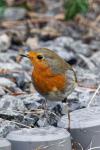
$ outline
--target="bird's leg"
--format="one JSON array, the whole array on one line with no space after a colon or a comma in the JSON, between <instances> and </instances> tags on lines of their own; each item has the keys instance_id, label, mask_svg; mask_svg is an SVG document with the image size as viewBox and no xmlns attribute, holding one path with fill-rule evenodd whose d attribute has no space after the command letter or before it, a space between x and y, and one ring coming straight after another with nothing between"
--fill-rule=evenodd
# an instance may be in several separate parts
<instances>
[{"instance_id":1,"label":"bird's leg","mask_svg":"<svg viewBox=\"0 0 100 150\"><path fill-rule=\"evenodd\" d=\"M70 112L68 108L67 108L68 110L67 109L68 113L68 131L70 131ZM67 103L68 99L66 98L68 97L64 98L65 99L61 102L66 103ZM68 105L66 106L68 107Z\"/></svg>"},{"instance_id":2,"label":"bird's leg","mask_svg":"<svg viewBox=\"0 0 100 150\"><path fill-rule=\"evenodd\" d=\"M47 108L47 100L45 99L43 99L42 106L42 107L45 111Z\"/></svg>"},{"instance_id":3,"label":"bird's leg","mask_svg":"<svg viewBox=\"0 0 100 150\"><path fill-rule=\"evenodd\" d=\"M44 109L47 110L47 100L45 98L44 105Z\"/></svg>"},{"instance_id":4,"label":"bird's leg","mask_svg":"<svg viewBox=\"0 0 100 150\"><path fill-rule=\"evenodd\" d=\"M47 116L47 99L45 99L44 104L44 116L48 117Z\"/></svg>"},{"instance_id":5,"label":"bird's leg","mask_svg":"<svg viewBox=\"0 0 100 150\"><path fill-rule=\"evenodd\" d=\"M71 122L70 118L71 120L70 115L70 111L68 109L68 130L70 133L70 120Z\"/></svg>"}]
</instances>

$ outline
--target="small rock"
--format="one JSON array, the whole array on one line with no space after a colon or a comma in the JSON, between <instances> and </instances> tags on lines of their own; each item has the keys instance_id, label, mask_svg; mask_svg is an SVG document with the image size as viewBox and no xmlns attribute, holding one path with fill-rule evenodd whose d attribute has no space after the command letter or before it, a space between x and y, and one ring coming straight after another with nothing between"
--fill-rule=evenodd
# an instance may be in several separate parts
<instances>
[{"instance_id":1,"label":"small rock","mask_svg":"<svg viewBox=\"0 0 100 150\"><path fill-rule=\"evenodd\" d=\"M68 115L63 115L65 116L62 116L60 120L58 122L57 126L61 128L68 128Z\"/></svg>"},{"instance_id":2,"label":"small rock","mask_svg":"<svg viewBox=\"0 0 100 150\"><path fill-rule=\"evenodd\" d=\"M39 120L38 116L34 115L29 115L25 116L22 122L20 122L28 126L33 127L37 125L37 121Z\"/></svg>"},{"instance_id":3,"label":"small rock","mask_svg":"<svg viewBox=\"0 0 100 150\"><path fill-rule=\"evenodd\" d=\"M16 0L6 0L6 3L8 7L14 6L13 5L15 1Z\"/></svg>"},{"instance_id":4,"label":"small rock","mask_svg":"<svg viewBox=\"0 0 100 150\"><path fill-rule=\"evenodd\" d=\"M68 103L68 107L70 111L73 111L81 108L82 106L80 105L82 105L78 99L69 99Z\"/></svg>"},{"instance_id":5,"label":"small rock","mask_svg":"<svg viewBox=\"0 0 100 150\"><path fill-rule=\"evenodd\" d=\"M84 33L83 29L82 31L82 26L80 29L79 25L77 28L77 23L76 25L74 21L74 23L73 22L69 23L66 27L64 31L63 29L63 35L65 35L69 37L70 36L72 38L77 40L81 38L82 37L82 33Z\"/></svg>"},{"instance_id":6,"label":"small rock","mask_svg":"<svg viewBox=\"0 0 100 150\"><path fill-rule=\"evenodd\" d=\"M10 8L6 8L4 14L4 19L9 20L14 20L12 21L22 19L25 17L26 13L26 9L22 8L14 7L12 8L8 7Z\"/></svg>"},{"instance_id":7,"label":"small rock","mask_svg":"<svg viewBox=\"0 0 100 150\"><path fill-rule=\"evenodd\" d=\"M14 111L10 110L2 110L1 108L0 113L0 118L11 121L12 120L14 120L20 122L22 121L24 117L20 112L16 111L12 110Z\"/></svg>"},{"instance_id":8,"label":"small rock","mask_svg":"<svg viewBox=\"0 0 100 150\"><path fill-rule=\"evenodd\" d=\"M68 47L72 45L73 42L74 44L74 40L70 37L63 37L65 36L56 38L55 42L54 40L55 44L55 45L59 45L61 47Z\"/></svg>"},{"instance_id":9,"label":"small rock","mask_svg":"<svg viewBox=\"0 0 100 150\"><path fill-rule=\"evenodd\" d=\"M0 118L0 137L6 137L8 133L17 129L19 129L17 125L9 121L4 120Z\"/></svg>"},{"instance_id":10,"label":"small rock","mask_svg":"<svg viewBox=\"0 0 100 150\"><path fill-rule=\"evenodd\" d=\"M9 63L13 61L12 60L14 61L15 60L11 58L17 58L15 57L19 54L17 53L19 52L15 51L14 52L10 49L7 50L10 52L4 53L5 52L0 52L0 62L8 63L9 61ZM5 58L5 59L4 60L4 58Z\"/></svg>"},{"instance_id":11,"label":"small rock","mask_svg":"<svg viewBox=\"0 0 100 150\"><path fill-rule=\"evenodd\" d=\"M4 34L0 35L0 51L7 51L11 44L11 40L9 36L7 34Z\"/></svg>"},{"instance_id":12,"label":"small rock","mask_svg":"<svg viewBox=\"0 0 100 150\"><path fill-rule=\"evenodd\" d=\"M95 53L91 56L90 60L97 66L98 70L99 69L98 71L100 72L99 66L100 68L100 58L99 60L100 56L100 51L99 51Z\"/></svg>"},{"instance_id":13,"label":"small rock","mask_svg":"<svg viewBox=\"0 0 100 150\"><path fill-rule=\"evenodd\" d=\"M21 71L22 72L18 72L12 73L12 77L15 81L16 84L20 89L25 91L25 89L26 91L28 87L29 88L31 80L31 78L28 74L27 72Z\"/></svg>"},{"instance_id":14,"label":"small rock","mask_svg":"<svg viewBox=\"0 0 100 150\"><path fill-rule=\"evenodd\" d=\"M100 46L100 42L98 41L93 40L90 44L89 46L90 48L91 49L95 51L99 51Z\"/></svg>"},{"instance_id":15,"label":"small rock","mask_svg":"<svg viewBox=\"0 0 100 150\"><path fill-rule=\"evenodd\" d=\"M26 110L27 110L25 106L24 105L23 101L18 97L12 96L10 95L6 95L2 97L0 101L0 109L3 110L1 109L6 110L11 110L12 112L15 111L16 113L17 110L22 112Z\"/></svg>"},{"instance_id":16,"label":"small rock","mask_svg":"<svg viewBox=\"0 0 100 150\"><path fill-rule=\"evenodd\" d=\"M60 118L61 117L57 116L55 113L49 112L51 113L48 113L47 121L49 125L57 127L57 124Z\"/></svg>"},{"instance_id":17,"label":"small rock","mask_svg":"<svg viewBox=\"0 0 100 150\"><path fill-rule=\"evenodd\" d=\"M10 80L6 78L0 77L0 85L4 87L15 87L17 85L15 83Z\"/></svg>"},{"instance_id":18,"label":"small rock","mask_svg":"<svg viewBox=\"0 0 100 150\"><path fill-rule=\"evenodd\" d=\"M5 63L0 62L0 69L9 70L21 70L22 68L22 66L13 61L9 63L5 62ZM12 66L12 64L13 64L13 65Z\"/></svg>"},{"instance_id":19,"label":"small rock","mask_svg":"<svg viewBox=\"0 0 100 150\"><path fill-rule=\"evenodd\" d=\"M49 123L47 122L47 118L42 117L42 118L39 119L37 123L39 127L45 127L49 126Z\"/></svg>"},{"instance_id":20,"label":"small rock","mask_svg":"<svg viewBox=\"0 0 100 150\"><path fill-rule=\"evenodd\" d=\"M38 94L39 93L33 93L35 94L30 94L22 96L19 97L23 100L24 104L28 110L33 110L39 108L41 108L43 104L42 101L43 97Z\"/></svg>"},{"instance_id":21,"label":"small rock","mask_svg":"<svg viewBox=\"0 0 100 150\"><path fill-rule=\"evenodd\" d=\"M35 37L33 38L28 38L26 42L26 46L27 45L32 49L40 48L39 47L38 39Z\"/></svg>"},{"instance_id":22,"label":"small rock","mask_svg":"<svg viewBox=\"0 0 100 150\"><path fill-rule=\"evenodd\" d=\"M29 71L32 69L30 61L26 58L23 58L20 63L20 64L24 70Z\"/></svg>"},{"instance_id":23,"label":"small rock","mask_svg":"<svg viewBox=\"0 0 100 150\"><path fill-rule=\"evenodd\" d=\"M11 30L11 31L8 32L8 33L11 38L12 44L16 44L17 46L20 45L18 46L23 45L23 42L25 42L27 38L28 34L28 30L26 25L24 24L23 24L19 26L16 26L16 28ZM18 48L17 47L17 49L18 49Z\"/></svg>"},{"instance_id":24,"label":"small rock","mask_svg":"<svg viewBox=\"0 0 100 150\"><path fill-rule=\"evenodd\" d=\"M32 102L28 102L28 101L24 103L27 109L33 111L31 110L37 109L42 105L40 104L39 103L34 101L34 98Z\"/></svg>"},{"instance_id":25,"label":"small rock","mask_svg":"<svg viewBox=\"0 0 100 150\"><path fill-rule=\"evenodd\" d=\"M82 41L78 40L80 41L73 42L70 46L70 50L71 48L75 53L79 54L78 53L82 54L86 56L90 56L91 54L91 52L89 46L87 44L83 44Z\"/></svg>"},{"instance_id":26,"label":"small rock","mask_svg":"<svg viewBox=\"0 0 100 150\"><path fill-rule=\"evenodd\" d=\"M6 93L5 92L2 86L0 86L0 96L2 96Z\"/></svg>"},{"instance_id":27,"label":"small rock","mask_svg":"<svg viewBox=\"0 0 100 150\"><path fill-rule=\"evenodd\" d=\"M55 113L57 116L61 116L62 115L62 111L63 109L61 105L62 104L56 104L51 110L51 112Z\"/></svg>"}]
</instances>

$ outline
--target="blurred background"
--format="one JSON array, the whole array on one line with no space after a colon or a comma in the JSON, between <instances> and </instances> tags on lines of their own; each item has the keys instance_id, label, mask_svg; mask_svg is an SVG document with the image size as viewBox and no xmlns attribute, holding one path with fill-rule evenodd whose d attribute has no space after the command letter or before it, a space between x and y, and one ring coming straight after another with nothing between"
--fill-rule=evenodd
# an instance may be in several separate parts
<instances>
[{"instance_id":1,"label":"blurred background","mask_svg":"<svg viewBox=\"0 0 100 150\"><path fill-rule=\"evenodd\" d=\"M67 62L71 64L75 70L77 75L78 81L82 87L76 88L74 92L69 96L70 101L69 106L71 111L85 107L86 107L89 102L95 91L98 87L100 83L100 0L0 0L0 136L4 137L11 131L26 126L30 127L37 126L46 126L50 125L57 126L59 119L56 117L59 116L59 117L63 116L62 104L57 104L53 107L50 107L50 111L54 112L57 116L49 116L48 120L40 117L37 113L33 114L32 110L37 109L42 107L42 103L43 98L36 92L31 82L31 65L29 61L25 58L20 58L19 53L23 52L37 48L44 47L48 48L54 51L60 55ZM98 92L95 97L95 101L92 105L100 105L100 92Z\"/></svg>"}]
</instances>

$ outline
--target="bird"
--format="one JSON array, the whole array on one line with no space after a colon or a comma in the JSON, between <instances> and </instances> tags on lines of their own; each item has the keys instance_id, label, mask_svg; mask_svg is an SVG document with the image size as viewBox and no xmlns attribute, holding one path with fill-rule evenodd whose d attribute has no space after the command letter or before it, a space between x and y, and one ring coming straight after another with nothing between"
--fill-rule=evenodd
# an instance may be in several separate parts
<instances>
[{"instance_id":1,"label":"bird","mask_svg":"<svg viewBox=\"0 0 100 150\"><path fill-rule=\"evenodd\" d=\"M55 101L62 101L66 99L67 101L67 97L73 92L75 88L77 83L77 79L76 74L74 70L71 65L67 63L64 59L52 50L51 50L47 48L37 48L39 49L30 50L26 53L28 54L21 54L21 56L29 58L33 67L32 76L32 82L37 92L41 95L47 100L54 102Z\"/></svg>"}]
</instances>

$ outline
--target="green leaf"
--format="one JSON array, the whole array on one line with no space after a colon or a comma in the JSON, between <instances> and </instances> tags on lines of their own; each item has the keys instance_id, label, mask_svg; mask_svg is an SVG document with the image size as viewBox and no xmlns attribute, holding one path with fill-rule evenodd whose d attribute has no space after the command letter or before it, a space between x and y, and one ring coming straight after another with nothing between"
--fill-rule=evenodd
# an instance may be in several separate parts
<instances>
[{"instance_id":1,"label":"green leaf","mask_svg":"<svg viewBox=\"0 0 100 150\"><path fill-rule=\"evenodd\" d=\"M3 18L3 15L6 8L6 4L5 0L0 0L0 19Z\"/></svg>"},{"instance_id":2,"label":"green leaf","mask_svg":"<svg viewBox=\"0 0 100 150\"><path fill-rule=\"evenodd\" d=\"M5 0L0 0L0 7L6 6L6 4Z\"/></svg>"},{"instance_id":3,"label":"green leaf","mask_svg":"<svg viewBox=\"0 0 100 150\"><path fill-rule=\"evenodd\" d=\"M87 13L88 9L88 0L64 0L65 15L65 19L67 20L72 19L79 13L85 13L83 14Z\"/></svg>"},{"instance_id":4,"label":"green leaf","mask_svg":"<svg viewBox=\"0 0 100 150\"><path fill-rule=\"evenodd\" d=\"M80 12L85 13L86 13L88 9L88 5L87 0L82 1L84 0L79 1L81 0L77 0L78 4L79 4Z\"/></svg>"}]
</instances>

